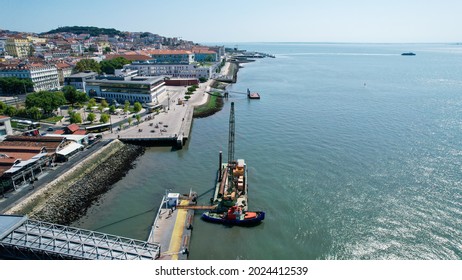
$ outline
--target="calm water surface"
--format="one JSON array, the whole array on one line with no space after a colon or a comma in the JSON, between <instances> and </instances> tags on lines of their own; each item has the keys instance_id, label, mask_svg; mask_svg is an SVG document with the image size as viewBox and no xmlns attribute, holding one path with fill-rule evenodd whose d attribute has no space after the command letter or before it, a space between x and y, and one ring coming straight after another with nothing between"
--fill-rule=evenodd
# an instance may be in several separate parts
<instances>
[{"instance_id":1,"label":"calm water surface","mask_svg":"<svg viewBox=\"0 0 462 280\"><path fill-rule=\"evenodd\" d=\"M154 213L166 188L186 194L191 187L201 195L199 202L207 204L212 194L220 149L227 155L229 103L235 101L236 129L236 158L245 158L249 167L249 209L267 211L266 219L261 225L251 228L227 227L205 223L196 217L191 246L190 259L462 259L462 45L393 45L276 43L239 45L239 48L276 54L276 59L267 58L245 65L238 75L238 83L231 86L229 90L243 92L248 88L260 92L262 100L248 102L245 95L233 93L222 111L208 118L194 120L191 140L183 150L173 152L168 148L150 148L138 159L134 168L90 209L87 215L73 225L143 240L147 237ZM401 56L402 51L418 53L413 57Z\"/></svg>"}]
</instances>

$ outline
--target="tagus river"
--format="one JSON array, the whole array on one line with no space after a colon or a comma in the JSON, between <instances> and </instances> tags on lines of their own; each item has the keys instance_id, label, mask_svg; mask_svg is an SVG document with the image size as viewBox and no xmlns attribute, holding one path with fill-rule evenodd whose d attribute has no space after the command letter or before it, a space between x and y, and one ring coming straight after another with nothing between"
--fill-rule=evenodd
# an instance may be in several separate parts
<instances>
[{"instance_id":1,"label":"tagus river","mask_svg":"<svg viewBox=\"0 0 462 280\"><path fill-rule=\"evenodd\" d=\"M173 151L169 148L149 148L136 162L136 166L89 210L86 216L74 224L84 228L145 240L157 208L166 189L186 194L191 187L200 194L199 204L207 204L212 194L220 150L227 156L229 110L231 101L235 102L236 135L235 158L245 158L249 167L249 210L266 210L266 218L260 226L250 228L228 227L203 222L196 215L190 250L190 259L462 259L462 46L446 44L411 44L407 45L270 43L238 45L242 49L273 53L277 58L265 58L243 66L238 75L238 82L230 87L231 91L245 92L247 88L260 92L262 99L250 101L242 94L232 93L221 112L204 119L195 119L189 144L183 150ZM417 56L400 56L404 52L413 51Z\"/></svg>"}]
</instances>

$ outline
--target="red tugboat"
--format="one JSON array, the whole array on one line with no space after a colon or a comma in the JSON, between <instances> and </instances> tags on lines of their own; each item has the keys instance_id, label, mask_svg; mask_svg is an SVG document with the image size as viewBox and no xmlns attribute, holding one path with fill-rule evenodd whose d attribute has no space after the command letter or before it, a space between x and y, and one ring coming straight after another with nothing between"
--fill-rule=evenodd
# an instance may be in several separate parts
<instances>
[{"instance_id":1,"label":"red tugboat","mask_svg":"<svg viewBox=\"0 0 462 280\"><path fill-rule=\"evenodd\" d=\"M260 97L259 93L255 92L252 92L252 94L248 88L247 90L247 95L249 99L260 99Z\"/></svg>"},{"instance_id":2,"label":"red tugboat","mask_svg":"<svg viewBox=\"0 0 462 280\"><path fill-rule=\"evenodd\" d=\"M218 223L229 225L250 226L255 225L261 222L265 217L265 212L261 211L257 211L253 212L249 211L243 211L241 206L233 206L228 209L228 212L220 213L209 211L202 214L202 219L209 222Z\"/></svg>"}]
</instances>

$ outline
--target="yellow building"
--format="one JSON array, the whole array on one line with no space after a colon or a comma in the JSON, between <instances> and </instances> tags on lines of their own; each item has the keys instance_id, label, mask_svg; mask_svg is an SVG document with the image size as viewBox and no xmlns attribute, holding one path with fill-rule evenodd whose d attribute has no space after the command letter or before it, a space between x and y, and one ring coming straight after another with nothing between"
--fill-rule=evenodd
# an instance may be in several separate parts
<instances>
[{"instance_id":1,"label":"yellow building","mask_svg":"<svg viewBox=\"0 0 462 280\"><path fill-rule=\"evenodd\" d=\"M8 54L14 56L14 57L23 58L28 57L30 49L30 44L28 40L27 39L15 38L10 38L12 37L6 39L5 49Z\"/></svg>"}]
</instances>

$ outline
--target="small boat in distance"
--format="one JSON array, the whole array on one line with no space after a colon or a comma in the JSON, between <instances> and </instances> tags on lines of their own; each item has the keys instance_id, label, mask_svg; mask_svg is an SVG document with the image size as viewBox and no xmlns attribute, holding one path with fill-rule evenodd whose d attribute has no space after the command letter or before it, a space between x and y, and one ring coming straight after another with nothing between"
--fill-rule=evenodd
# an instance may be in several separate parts
<instances>
[{"instance_id":1,"label":"small boat in distance","mask_svg":"<svg viewBox=\"0 0 462 280\"><path fill-rule=\"evenodd\" d=\"M249 99L260 99L260 97L259 93L255 92L252 92L252 94L248 88L247 90L247 95Z\"/></svg>"},{"instance_id":2,"label":"small boat in distance","mask_svg":"<svg viewBox=\"0 0 462 280\"><path fill-rule=\"evenodd\" d=\"M231 206L227 212L220 213L212 211L204 212L201 216L203 220L210 222L216 223L220 223L226 225L250 226L255 225L261 222L265 217L265 212L261 211L257 211L253 212L249 211L243 211L241 206Z\"/></svg>"},{"instance_id":3,"label":"small boat in distance","mask_svg":"<svg viewBox=\"0 0 462 280\"><path fill-rule=\"evenodd\" d=\"M407 53L403 53L400 55L405 56L414 56L417 54L410 52L405 52Z\"/></svg>"}]
</instances>

